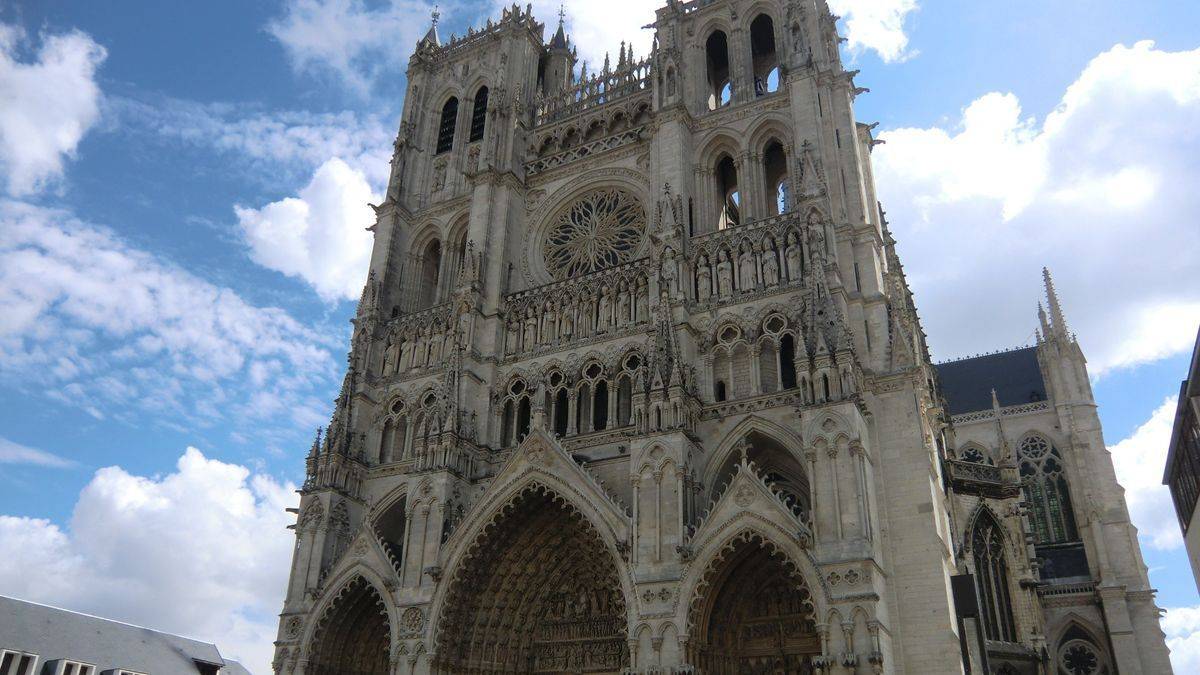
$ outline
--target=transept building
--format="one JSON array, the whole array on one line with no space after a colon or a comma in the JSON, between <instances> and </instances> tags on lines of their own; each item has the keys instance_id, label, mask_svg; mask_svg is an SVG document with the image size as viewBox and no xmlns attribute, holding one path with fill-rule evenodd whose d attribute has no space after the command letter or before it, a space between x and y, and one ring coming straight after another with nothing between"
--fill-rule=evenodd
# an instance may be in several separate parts
<instances>
[{"instance_id":1,"label":"transept building","mask_svg":"<svg viewBox=\"0 0 1200 675\"><path fill-rule=\"evenodd\" d=\"M656 12L652 52L638 55L627 44L601 65L581 63L561 23L551 35L528 8L514 6L467 35L443 41L433 25L412 55L386 199L377 208L369 276L356 315L347 372L330 426L312 445L295 528L296 548L278 635L274 670L289 675L452 673L910 673L1170 673L1168 655L1141 553L1101 432L1082 354L1049 279L1036 347L935 366L871 175L872 127L854 119L853 100L864 91L840 62L836 20L823 0L670 0Z\"/></svg>"}]
</instances>

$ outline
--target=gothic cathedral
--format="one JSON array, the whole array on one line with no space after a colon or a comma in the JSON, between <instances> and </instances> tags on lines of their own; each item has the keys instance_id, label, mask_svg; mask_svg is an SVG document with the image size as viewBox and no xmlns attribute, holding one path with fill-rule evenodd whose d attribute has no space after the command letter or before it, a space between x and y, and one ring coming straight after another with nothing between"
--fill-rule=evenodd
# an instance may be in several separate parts
<instances>
[{"instance_id":1,"label":"gothic cathedral","mask_svg":"<svg viewBox=\"0 0 1200 675\"><path fill-rule=\"evenodd\" d=\"M854 120L855 72L842 69L836 23L824 0L669 0L655 15L653 50L645 56L624 45L601 65L580 63L561 23L550 39L529 8L511 7L497 20L444 42L432 27L413 53L386 199L376 210L370 274L356 314L348 368L331 423L311 447L297 520L295 553L276 645L275 673L290 675L570 673L639 674L1158 674L1171 672L1153 591L1101 431L1084 360L1049 279L1036 346L935 366L871 175L872 127Z\"/></svg>"}]
</instances>

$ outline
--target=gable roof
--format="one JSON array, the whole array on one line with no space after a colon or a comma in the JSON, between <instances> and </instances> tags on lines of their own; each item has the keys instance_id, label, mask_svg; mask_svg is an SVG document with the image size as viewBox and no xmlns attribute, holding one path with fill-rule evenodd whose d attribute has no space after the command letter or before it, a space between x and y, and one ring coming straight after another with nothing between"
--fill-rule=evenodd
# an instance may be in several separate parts
<instances>
[{"instance_id":1,"label":"gable roof","mask_svg":"<svg viewBox=\"0 0 1200 675\"><path fill-rule=\"evenodd\" d=\"M947 403L947 410L951 416L992 408L991 390L995 389L999 403L1003 407L1022 404L1047 399L1046 385L1037 358L1037 347L1027 347L955 361L942 363L936 365L941 392Z\"/></svg>"},{"instance_id":2,"label":"gable roof","mask_svg":"<svg viewBox=\"0 0 1200 675\"><path fill-rule=\"evenodd\" d=\"M0 595L0 647L38 654L40 664L59 659L68 659L95 665L97 672L120 669L149 673L216 673L238 675L248 672L238 663L224 660L215 645L155 630Z\"/></svg>"}]
</instances>

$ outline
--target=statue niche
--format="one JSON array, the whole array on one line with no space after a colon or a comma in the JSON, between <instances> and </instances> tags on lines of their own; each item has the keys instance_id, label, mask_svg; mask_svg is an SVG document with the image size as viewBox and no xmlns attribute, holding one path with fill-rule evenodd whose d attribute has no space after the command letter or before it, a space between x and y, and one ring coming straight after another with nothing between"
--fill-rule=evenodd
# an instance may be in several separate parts
<instances>
[{"instance_id":1,"label":"statue niche","mask_svg":"<svg viewBox=\"0 0 1200 675\"><path fill-rule=\"evenodd\" d=\"M811 659L821 653L810 592L802 581L791 573L783 557L757 541L740 540L723 560L718 569L710 571L712 581L707 594L694 605L692 623L698 639L694 645L689 645L691 663L707 675L744 675L748 674L807 675L814 672Z\"/></svg>"},{"instance_id":2,"label":"statue niche","mask_svg":"<svg viewBox=\"0 0 1200 675\"><path fill-rule=\"evenodd\" d=\"M629 665L626 606L613 557L591 525L548 493L531 489L518 498L496 525L488 529L448 594L441 633L447 642L439 646L436 672L541 673L591 673L616 675Z\"/></svg>"}]
</instances>

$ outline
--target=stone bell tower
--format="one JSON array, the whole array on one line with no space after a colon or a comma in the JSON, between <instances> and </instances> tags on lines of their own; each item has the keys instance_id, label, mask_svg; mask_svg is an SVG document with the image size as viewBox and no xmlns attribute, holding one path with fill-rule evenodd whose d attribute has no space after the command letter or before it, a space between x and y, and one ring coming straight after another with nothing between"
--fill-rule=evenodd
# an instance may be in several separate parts
<instances>
[{"instance_id":1,"label":"stone bell tower","mask_svg":"<svg viewBox=\"0 0 1200 675\"><path fill-rule=\"evenodd\" d=\"M371 268L356 317L347 373L330 425L311 446L296 528L297 546L277 642L276 673L315 675L350 673L954 673L989 656L999 672L1046 673L1085 641L1108 664L1104 630L1081 618L1078 633L1049 634L1035 561L1043 550L1022 545L1030 524L1019 514L1025 487L1012 466L982 468L960 456L950 416L871 172L872 127L856 121L853 101L865 91L841 65L836 21L823 0L671 0L655 13L653 48L641 55L625 43L601 65L579 63L562 18L551 35L527 7L512 6L479 28L443 41L435 22L412 55L386 201L377 207ZM971 572L989 618L963 622L950 590L952 576ZM1156 648L1140 586L1134 598L1146 655ZM1151 672L1163 672L1155 656L1133 656Z\"/></svg>"}]
</instances>

